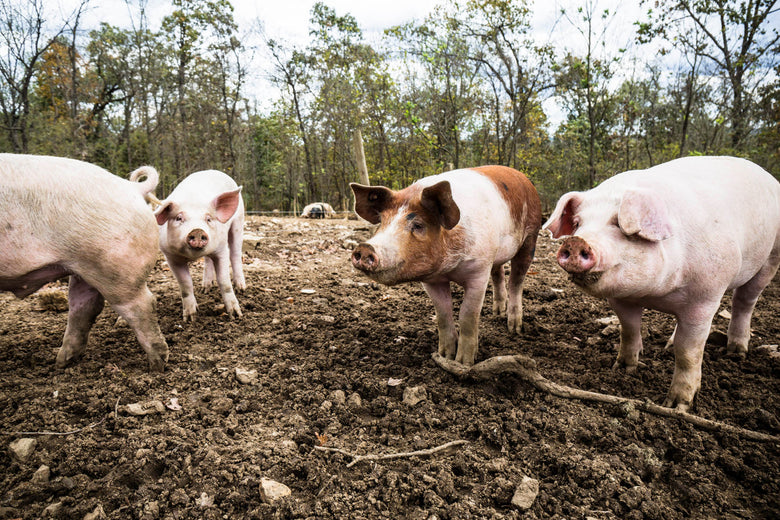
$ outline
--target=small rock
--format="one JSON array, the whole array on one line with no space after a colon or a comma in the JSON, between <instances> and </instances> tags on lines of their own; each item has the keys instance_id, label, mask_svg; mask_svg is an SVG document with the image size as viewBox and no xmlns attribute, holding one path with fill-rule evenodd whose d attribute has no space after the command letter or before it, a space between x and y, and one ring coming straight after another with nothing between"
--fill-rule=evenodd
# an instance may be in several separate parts
<instances>
[{"instance_id":1,"label":"small rock","mask_svg":"<svg viewBox=\"0 0 780 520\"><path fill-rule=\"evenodd\" d=\"M107 516L101 504L98 504L94 510L90 513L88 513L84 516L83 520L106 520Z\"/></svg>"},{"instance_id":2,"label":"small rock","mask_svg":"<svg viewBox=\"0 0 780 520\"><path fill-rule=\"evenodd\" d=\"M516 489L511 502L514 506L521 510L527 510L531 508L539 492L539 482L536 480L529 477L525 476Z\"/></svg>"},{"instance_id":3,"label":"small rock","mask_svg":"<svg viewBox=\"0 0 780 520\"><path fill-rule=\"evenodd\" d=\"M350 395L347 401L347 405L351 408L358 408L362 406L362 400L361 395L355 392Z\"/></svg>"},{"instance_id":4,"label":"small rock","mask_svg":"<svg viewBox=\"0 0 780 520\"><path fill-rule=\"evenodd\" d=\"M258 376L257 370L247 370L239 368L235 368L235 373L237 381L243 384L253 385L256 383Z\"/></svg>"},{"instance_id":5,"label":"small rock","mask_svg":"<svg viewBox=\"0 0 780 520\"><path fill-rule=\"evenodd\" d=\"M10 451L14 458L23 463L29 459L34 452L37 445L36 439L32 438L21 438L9 444Z\"/></svg>"},{"instance_id":6,"label":"small rock","mask_svg":"<svg viewBox=\"0 0 780 520\"><path fill-rule=\"evenodd\" d=\"M125 406L124 409L128 414L136 416L141 416L165 412L165 405L159 399L140 403L131 403Z\"/></svg>"},{"instance_id":7,"label":"small rock","mask_svg":"<svg viewBox=\"0 0 780 520\"><path fill-rule=\"evenodd\" d=\"M358 242L355 240L351 239L347 239L343 241L342 246L344 249L348 249L351 250L358 246Z\"/></svg>"},{"instance_id":8,"label":"small rock","mask_svg":"<svg viewBox=\"0 0 780 520\"><path fill-rule=\"evenodd\" d=\"M196 504L201 508L205 508L214 506L214 498L209 496L206 492L202 492L200 496L196 501Z\"/></svg>"},{"instance_id":9,"label":"small rock","mask_svg":"<svg viewBox=\"0 0 780 520\"><path fill-rule=\"evenodd\" d=\"M346 396L344 390L334 390L330 395L330 399L334 404L339 405L344 405L346 401Z\"/></svg>"},{"instance_id":10,"label":"small rock","mask_svg":"<svg viewBox=\"0 0 780 520\"><path fill-rule=\"evenodd\" d=\"M44 518L49 517L55 518L59 518L62 512L63 506L62 502L55 502L45 508L42 515Z\"/></svg>"},{"instance_id":11,"label":"small rock","mask_svg":"<svg viewBox=\"0 0 780 520\"><path fill-rule=\"evenodd\" d=\"M414 406L418 404L418 403L427 399L427 389L423 386L416 386L414 387L405 387L403 395L403 402L409 406Z\"/></svg>"},{"instance_id":12,"label":"small rock","mask_svg":"<svg viewBox=\"0 0 780 520\"><path fill-rule=\"evenodd\" d=\"M322 410L325 412L329 412L332 408L333 404L330 400L326 400L321 403L320 408Z\"/></svg>"},{"instance_id":13,"label":"small rock","mask_svg":"<svg viewBox=\"0 0 780 520\"><path fill-rule=\"evenodd\" d=\"M291 491L289 487L281 483L262 477L259 488L261 500L269 504L272 504L282 499L291 495Z\"/></svg>"},{"instance_id":14,"label":"small rock","mask_svg":"<svg viewBox=\"0 0 780 520\"><path fill-rule=\"evenodd\" d=\"M48 484L50 477L50 468L46 465L41 465L35 472L32 477L32 482L38 484Z\"/></svg>"},{"instance_id":15,"label":"small rock","mask_svg":"<svg viewBox=\"0 0 780 520\"><path fill-rule=\"evenodd\" d=\"M615 325L619 325L619 320L616 316L612 315L614 316L609 316L596 319L596 322L604 326Z\"/></svg>"},{"instance_id":16,"label":"small rock","mask_svg":"<svg viewBox=\"0 0 780 520\"><path fill-rule=\"evenodd\" d=\"M220 414L226 415L233 410L234 406L233 400L227 397L220 397L213 400L210 405L210 409L214 412Z\"/></svg>"},{"instance_id":17,"label":"small rock","mask_svg":"<svg viewBox=\"0 0 780 520\"><path fill-rule=\"evenodd\" d=\"M601 335L606 337L619 335L620 331L620 326L616 324L610 324L612 325L607 325L600 333Z\"/></svg>"}]
</instances>

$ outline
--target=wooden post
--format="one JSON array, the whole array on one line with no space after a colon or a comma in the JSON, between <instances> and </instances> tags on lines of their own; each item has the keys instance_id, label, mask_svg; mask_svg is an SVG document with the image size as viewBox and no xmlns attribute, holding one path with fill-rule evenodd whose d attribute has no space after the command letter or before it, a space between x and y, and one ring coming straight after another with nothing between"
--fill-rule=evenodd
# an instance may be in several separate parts
<instances>
[{"instance_id":1,"label":"wooden post","mask_svg":"<svg viewBox=\"0 0 780 520\"><path fill-rule=\"evenodd\" d=\"M363 145L362 134L359 128L354 130L353 139L353 144L356 161L360 177L360 183L364 185L370 185L370 184Z\"/></svg>"}]
</instances>

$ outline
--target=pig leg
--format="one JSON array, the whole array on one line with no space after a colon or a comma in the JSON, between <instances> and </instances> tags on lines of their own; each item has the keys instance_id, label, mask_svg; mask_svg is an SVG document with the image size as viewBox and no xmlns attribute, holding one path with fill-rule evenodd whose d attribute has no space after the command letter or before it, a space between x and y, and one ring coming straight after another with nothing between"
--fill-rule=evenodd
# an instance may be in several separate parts
<instances>
[{"instance_id":1,"label":"pig leg","mask_svg":"<svg viewBox=\"0 0 780 520\"><path fill-rule=\"evenodd\" d=\"M493 290L493 314L497 316L506 316L507 310L507 291L505 281L504 265L495 265L491 272L491 278Z\"/></svg>"},{"instance_id":2,"label":"pig leg","mask_svg":"<svg viewBox=\"0 0 780 520\"><path fill-rule=\"evenodd\" d=\"M438 350L438 354L448 359L455 359L458 339L458 333L456 329L453 315L451 289L449 281L435 284L423 283L424 288L431 299L434 305L437 320L438 338L439 343Z\"/></svg>"},{"instance_id":3,"label":"pig leg","mask_svg":"<svg viewBox=\"0 0 780 520\"><path fill-rule=\"evenodd\" d=\"M745 357L747 353L750 333L750 323L753 311L759 296L775 275L780 264L780 251L778 251L761 269L752 279L742 286L735 289L733 293L732 304L732 314L727 333L728 340L727 351Z\"/></svg>"},{"instance_id":4,"label":"pig leg","mask_svg":"<svg viewBox=\"0 0 780 520\"><path fill-rule=\"evenodd\" d=\"M202 288L208 288L212 286L216 280L214 265L212 260L208 257L204 257L204 268L202 282Z\"/></svg>"},{"instance_id":5,"label":"pig leg","mask_svg":"<svg viewBox=\"0 0 780 520\"><path fill-rule=\"evenodd\" d=\"M229 317L242 317L242 313L230 280L228 252L226 247L211 256L214 263L217 281L225 306L225 310Z\"/></svg>"},{"instance_id":6,"label":"pig leg","mask_svg":"<svg viewBox=\"0 0 780 520\"><path fill-rule=\"evenodd\" d=\"M613 299L608 299L609 304L615 312L620 322L620 343L618 355L616 361L613 366L613 371L624 367L627 373L635 373L639 364L639 355L642 351L641 322L643 311L643 307Z\"/></svg>"},{"instance_id":7,"label":"pig leg","mask_svg":"<svg viewBox=\"0 0 780 520\"><path fill-rule=\"evenodd\" d=\"M112 307L119 315L123 317L134 331L140 344L146 353L151 371L162 372L169 356L168 346L160 330L157 318L155 297L144 284L136 296L130 299L123 299L118 302L111 302Z\"/></svg>"},{"instance_id":8,"label":"pig leg","mask_svg":"<svg viewBox=\"0 0 780 520\"><path fill-rule=\"evenodd\" d=\"M478 348L478 334L479 320L490 275L490 270L486 269L483 275L468 281L464 285L464 295L459 314L459 324L460 334L458 340L458 347L455 361L470 366L474 364Z\"/></svg>"},{"instance_id":9,"label":"pig leg","mask_svg":"<svg viewBox=\"0 0 780 520\"><path fill-rule=\"evenodd\" d=\"M507 322L509 332L513 334L521 332L522 327L523 315L522 296L524 279L526 275L534 256L537 234L527 237L520 249L511 262L511 268L509 278L509 290L508 299Z\"/></svg>"},{"instance_id":10,"label":"pig leg","mask_svg":"<svg viewBox=\"0 0 780 520\"><path fill-rule=\"evenodd\" d=\"M677 325L674 340L675 368L669 393L662 406L671 407L676 406L679 411L688 411L701 384L701 368L704 350L711 324L720 302L720 298L716 298L713 303L689 310L686 314L677 316Z\"/></svg>"},{"instance_id":11,"label":"pig leg","mask_svg":"<svg viewBox=\"0 0 780 520\"><path fill-rule=\"evenodd\" d=\"M62 368L82 355L86 347L89 333L91 328L104 306L104 298L99 292L77 275L71 275L69 282L68 302L69 306L68 321L62 344L56 358L56 367Z\"/></svg>"},{"instance_id":12,"label":"pig leg","mask_svg":"<svg viewBox=\"0 0 780 520\"><path fill-rule=\"evenodd\" d=\"M193 282L187 262L179 263L167 258L167 261L177 281L180 288L183 308L183 321L194 321L196 314L197 316L198 306L194 294Z\"/></svg>"},{"instance_id":13,"label":"pig leg","mask_svg":"<svg viewBox=\"0 0 780 520\"><path fill-rule=\"evenodd\" d=\"M246 284L243 269L242 255L243 237L243 218L236 218L232 223L228 235L228 239L230 254L230 259L233 277L233 281L236 290L240 292L246 289Z\"/></svg>"}]
</instances>

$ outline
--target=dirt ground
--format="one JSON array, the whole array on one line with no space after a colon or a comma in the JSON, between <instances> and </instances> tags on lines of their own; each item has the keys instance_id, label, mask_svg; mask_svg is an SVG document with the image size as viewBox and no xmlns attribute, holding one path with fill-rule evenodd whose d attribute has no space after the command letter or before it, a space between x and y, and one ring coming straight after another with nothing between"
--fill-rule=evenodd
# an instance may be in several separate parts
<instances>
[{"instance_id":1,"label":"dirt ground","mask_svg":"<svg viewBox=\"0 0 780 520\"><path fill-rule=\"evenodd\" d=\"M84 359L63 370L53 364L65 328L66 313L34 295L24 300L0 295L0 518L138 519L253 518L356 518L464 519L475 518L644 519L697 518L741 519L780 518L780 446L702 430L690 424L618 406L588 403L549 396L508 375L491 382L462 382L442 370L430 358L437 345L433 306L418 283L386 288L370 282L348 264L351 245L370 236L365 223L340 219L314 220L252 217L247 225L244 262L249 289L239 296L243 319L228 321L216 289L197 292L201 315L195 324L183 323L177 285L161 258L149 284L158 299L160 325L172 352L164 375L148 373L146 358L132 332L108 307L96 321ZM535 359L543 376L569 386L662 403L671 380L674 356L663 347L674 326L671 317L648 311L645 316L644 367L632 375L611 370L616 355L617 327L597 320L613 316L605 302L580 294L554 262L555 245L542 236L526 285L524 331L512 338L504 321L492 316L490 290L482 314L479 359L518 352ZM773 435L780 435L780 360L767 349L752 350L745 361L733 359L712 343L704 354L703 385L693 411L702 416ZM780 343L780 276L763 293L755 313L751 347ZM459 439L469 443L431 456L360 462L348 468L351 457L314 450L315 446L335 447L356 454L387 454L432 448ZM510 502L525 476L539 483L530 509L522 510ZM274 502L259 492L264 478L289 486L291 496ZM10 445L22 437L36 441L24 463L11 454ZM148 415L131 415L128 405L154 401L167 405ZM256 382L240 383L236 370L257 372ZM725 331L726 318L717 316L713 327ZM413 405L412 388L423 400ZM198 282L202 263L194 268Z\"/></svg>"}]
</instances>

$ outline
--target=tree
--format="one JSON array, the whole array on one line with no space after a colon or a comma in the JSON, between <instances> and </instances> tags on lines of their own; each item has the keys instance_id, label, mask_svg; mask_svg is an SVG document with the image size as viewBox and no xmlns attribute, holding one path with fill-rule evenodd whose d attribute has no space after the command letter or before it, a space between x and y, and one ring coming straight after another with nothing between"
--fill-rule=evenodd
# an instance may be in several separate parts
<instances>
[{"instance_id":1,"label":"tree","mask_svg":"<svg viewBox=\"0 0 780 520\"><path fill-rule=\"evenodd\" d=\"M43 0L30 0L23 2L16 2L12 0L0 0L0 46L2 53L0 60L0 74L3 80L0 84L0 108L2 112L4 130L7 132L11 148L18 153L27 153L29 146L28 119L30 115L30 96L32 84L37 65L42 56L70 25L75 30L81 13L89 0L83 0L69 17L50 35L45 33L46 19Z\"/></svg>"},{"instance_id":2,"label":"tree","mask_svg":"<svg viewBox=\"0 0 780 520\"><path fill-rule=\"evenodd\" d=\"M640 41L647 42L659 37L677 44L707 59L717 73L722 74L729 88L730 106L724 109L730 119L731 129L731 144L734 149L740 149L749 133L756 88L778 62L778 43L780 39L780 14L777 8L777 0L677 0L660 4L662 8L657 12L651 9L647 12L649 21L638 24Z\"/></svg>"}]
</instances>

